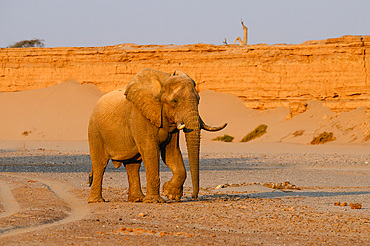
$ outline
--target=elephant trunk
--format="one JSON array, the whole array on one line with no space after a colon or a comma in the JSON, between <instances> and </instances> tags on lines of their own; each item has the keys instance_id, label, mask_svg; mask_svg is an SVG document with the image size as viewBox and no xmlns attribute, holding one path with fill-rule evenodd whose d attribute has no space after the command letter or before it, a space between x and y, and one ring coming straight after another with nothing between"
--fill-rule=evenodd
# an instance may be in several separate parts
<instances>
[{"instance_id":1,"label":"elephant trunk","mask_svg":"<svg viewBox=\"0 0 370 246\"><path fill-rule=\"evenodd\" d=\"M199 116L198 112L197 107L194 108L190 111L188 116L186 117L184 130L185 134L186 143L188 152L188 156L190 169L192 180L193 192L192 196L194 199L198 199L199 187L199 163L200 141L200 127Z\"/></svg>"}]
</instances>

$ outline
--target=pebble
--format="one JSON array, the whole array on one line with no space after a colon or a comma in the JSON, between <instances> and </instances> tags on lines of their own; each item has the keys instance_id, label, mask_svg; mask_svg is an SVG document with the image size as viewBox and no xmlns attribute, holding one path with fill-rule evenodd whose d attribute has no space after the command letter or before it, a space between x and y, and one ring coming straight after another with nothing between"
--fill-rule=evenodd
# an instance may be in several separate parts
<instances>
[{"instance_id":1,"label":"pebble","mask_svg":"<svg viewBox=\"0 0 370 246\"><path fill-rule=\"evenodd\" d=\"M139 213L139 216L142 217L147 217L148 215L143 213Z\"/></svg>"}]
</instances>

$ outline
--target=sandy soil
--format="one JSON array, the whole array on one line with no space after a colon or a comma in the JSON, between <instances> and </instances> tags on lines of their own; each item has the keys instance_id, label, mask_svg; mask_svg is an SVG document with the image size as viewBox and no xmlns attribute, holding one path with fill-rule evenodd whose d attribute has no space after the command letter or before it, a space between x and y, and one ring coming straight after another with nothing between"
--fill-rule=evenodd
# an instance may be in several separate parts
<instances>
[{"instance_id":1,"label":"sandy soil","mask_svg":"<svg viewBox=\"0 0 370 246\"><path fill-rule=\"evenodd\" d=\"M90 189L87 181L91 166L86 135L88 118L95 103L102 94L91 86L81 85L75 81L70 81L41 90L0 94L0 205L0 245L212 245L370 245L370 141L369 120L362 108L341 114L335 114L318 102L309 102L305 112L292 118L288 109L280 108L267 111L256 111L245 108L242 101L232 96L209 91L201 92L200 114L209 125L221 125L227 121L229 126L219 133L202 133L200 172L201 190L199 200L191 200L191 179L185 181L185 194L181 202L168 202L164 204L127 203L128 181L123 168L115 169L112 164L108 165L103 184L103 195L108 202L97 204L86 204ZM267 133L249 143L240 143L241 138L260 124L268 124ZM324 131L333 132L336 141L322 145L308 145L311 139ZM235 136L233 143L216 142L211 139L224 134ZM170 179L173 174L161 163L161 184ZM187 154L182 138L181 146L187 166ZM144 169L141 173L144 190L146 185Z\"/></svg>"},{"instance_id":2,"label":"sandy soil","mask_svg":"<svg viewBox=\"0 0 370 246\"><path fill-rule=\"evenodd\" d=\"M195 201L191 200L191 183L189 179L185 183L185 195L180 203L170 202L163 204L127 203L127 177L122 168L115 171L111 163L105 175L103 196L110 202L98 204L87 204L89 189L87 182L89 167L89 159L86 151L78 154L69 152L40 150L18 151L0 151L0 164L4 171L11 159L14 163L12 172L0 172L1 189L0 238L3 245L110 245L114 244L135 245L192 245L196 243L203 245L260 245L321 245L326 244L339 245L366 245L370 242L369 232L370 170L369 166L370 156L365 151L357 153L340 153L340 147L333 146L320 154L309 148L291 153L280 153L257 151L247 153L211 153L205 146L202 154L201 191L199 200ZM162 184L173 175L162 167L161 178ZM279 189L278 183L290 182L290 189ZM361 209L351 209L350 203L361 204ZM80 169L73 170L69 166L77 164ZM251 145L250 150L259 149L257 144ZM142 172L142 181L145 188L145 172ZM56 169L50 170L52 165L60 167L60 172ZM42 171L32 172L35 166L39 167ZM338 202L342 204L348 206L335 206ZM34 166L29 164L38 160Z\"/></svg>"}]
</instances>

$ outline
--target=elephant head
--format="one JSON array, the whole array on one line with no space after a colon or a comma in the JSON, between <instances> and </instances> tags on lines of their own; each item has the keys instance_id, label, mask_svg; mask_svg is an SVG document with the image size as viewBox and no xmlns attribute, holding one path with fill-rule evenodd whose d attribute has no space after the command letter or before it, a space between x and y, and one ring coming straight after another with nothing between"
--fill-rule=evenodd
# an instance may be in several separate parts
<instances>
[{"instance_id":1,"label":"elephant head","mask_svg":"<svg viewBox=\"0 0 370 246\"><path fill-rule=\"evenodd\" d=\"M151 69L145 68L138 73L130 82L125 91L126 98L134 104L150 122L159 128L162 128L170 132L178 130L184 130L188 153L189 163L193 187L193 198L197 199L199 190L199 161L200 139L200 130L203 129L210 131L217 131L226 127L226 124L220 127L211 127L205 124L200 117L198 111L198 105L200 99L195 87L195 82L186 74L180 71L176 71L172 74L167 73Z\"/></svg>"}]
</instances>

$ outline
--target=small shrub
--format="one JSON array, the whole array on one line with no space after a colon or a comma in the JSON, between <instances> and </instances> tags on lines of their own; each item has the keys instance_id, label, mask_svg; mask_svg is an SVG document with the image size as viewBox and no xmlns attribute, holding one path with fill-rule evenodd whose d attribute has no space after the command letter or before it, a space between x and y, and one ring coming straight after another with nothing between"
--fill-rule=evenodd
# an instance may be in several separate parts
<instances>
[{"instance_id":1,"label":"small shrub","mask_svg":"<svg viewBox=\"0 0 370 246\"><path fill-rule=\"evenodd\" d=\"M305 130L298 130L294 132L293 135L295 137L302 136L304 134Z\"/></svg>"},{"instance_id":2,"label":"small shrub","mask_svg":"<svg viewBox=\"0 0 370 246\"><path fill-rule=\"evenodd\" d=\"M35 39L37 38L30 40L24 40L20 41L8 46L8 48L19 48L36 47L44 47L44 40L42 39Z\"/></svg>"},{"instance_id":3,"label":"small shrub","mask_svg":"<svg viewBox=\"0 0 370 246\"><path fill-rule=\"evenodd\" d=\"M265 134L267 129L267 125L263 124L261 124L252 131L245 136L241 141L242 142L248 142Z\"/></svg>"},{"instance_id":4,"label":"small shrub","mask_svg":"<svg viewBox=\"0 0 370 246\"><path fill-rule=\"evenodd\" d=\"M235 137L233 137L229 135L225 134L226 135L215 137L217 138L211 139L214 141L219 141L228 142L232 142L234 138Z\"/></svg>"},{"instance_id":5,"label":"small shrub","mask_svg":"<svg viewBox=\"0 0 370 246\"><path fill-rule=\"evenodd\" d=\"M313 138L313 139L310 144L314 145L327 143L328 142L335 141L336 139L331 131L329 134L328 132L324 132L322 133L318 136Z\"/></svg>"}]
</instances>

